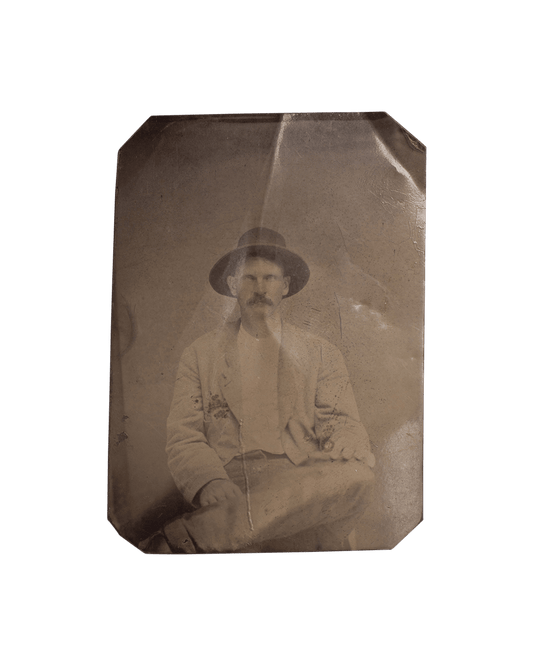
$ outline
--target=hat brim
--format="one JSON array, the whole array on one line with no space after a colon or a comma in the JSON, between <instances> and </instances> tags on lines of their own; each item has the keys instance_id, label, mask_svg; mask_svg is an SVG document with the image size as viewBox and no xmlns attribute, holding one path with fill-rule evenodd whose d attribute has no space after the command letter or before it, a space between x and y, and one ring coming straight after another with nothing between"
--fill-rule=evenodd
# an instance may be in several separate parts
<instances>
[{"instance_id":1,"label":"hat brim","mask_svg":"<svg viewBox=\"0 0 533 666\"><path fill-rule=\"evenodd\" d=\"M292 296L302 290L309 280L310 272L308 265L301 257L287 249L279 246L255 244L238 248L229 252L216 262L209 275L209 281L213 289L219 294L230 297L235 297L231 294L227 281L227 277L232 274L235 266L238 262L248 257L258 257L281 263L284 267L285 275L290 276L289 290L285 298Z\"/></svg>"}]
</instances>

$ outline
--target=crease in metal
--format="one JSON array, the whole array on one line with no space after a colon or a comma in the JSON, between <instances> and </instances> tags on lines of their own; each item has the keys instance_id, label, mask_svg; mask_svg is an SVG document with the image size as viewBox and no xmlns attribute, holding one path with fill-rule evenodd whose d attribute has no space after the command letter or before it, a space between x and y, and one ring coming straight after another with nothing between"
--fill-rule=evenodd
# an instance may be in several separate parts
<instances>
[{"instance_id":1,"label":"crease in metal","mask_svg":"<svg viewBox=\"0 0 533 666\"><path fill-rule=\"evenodd\" d=\"M265 211L268 210L268 205L271 199L273 189L272 185L276 175L281 166L280 159L280 151L285 131L292 119L292 114L283 114L278 130L270 164L267 184L263 200L259 222L260 227L264 226ZM276 220L274 223L270 223L270 228L277 230L278 224Z\"/></svg>"},{"instance_id":2,"label":"crease in metal","mask_svg":"<svg viewBox=\"0 0 533 666\"><path fill-rule=\"evenodd\" d=\"M413 177L401 163L394 156L383 140L374 131L374 135L378 149L381 154L396 170L401 175L406 179L410 190L407 201L409 206L411 206L415 213L415 219L414 226L410 219L406 220L409 232L409 239L404 239L411 241L418 255L423 257L424 253L424 224L418 223L420 210L425 209L425 195L423 189L418 185Z\"/></svg>"},{"instance_id":3,"label":"crease in metal","mask_svg":"<svg viewBox=\"0 0 533 666\"><path fill-rule=\"evenodd\" d=\"M420 193L420 189L415 182L411 175L403 166L392 154L385 144L380 138L376 132L374 132L374 136L380 152L400 174L407 178L412 185L418 193Z\"/></svg>"},{"instance_id":4,"label":"crease in metal","mask_svg":"<svg viewBox=\"0 0 533 666\"><path fill-rule=\"evenodd\" d=\"M270 162L267 183L260 212L259 223L260 228L264 226L265 211L267 210L272 194L272 185L276 175L280 167L280 151L286 127L291 122L292 114L283 114L276 137L272 158ZM252 531L254 530L251 509L249 486L249 481L245 461L244 450L241 459L242 461L242 466L245 483L245 492L247 507L247 514L248 522ZM270 223L270 228L277 230L278 224L276 220L274 223ZM241 422L241 430L242 428L242 420Z\"/></svg>"}]
</instances>

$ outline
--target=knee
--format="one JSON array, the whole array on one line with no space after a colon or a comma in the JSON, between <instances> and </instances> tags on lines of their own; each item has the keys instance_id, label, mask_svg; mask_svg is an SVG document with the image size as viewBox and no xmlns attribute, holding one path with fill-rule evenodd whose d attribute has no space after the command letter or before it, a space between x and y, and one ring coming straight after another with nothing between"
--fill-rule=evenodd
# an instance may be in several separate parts
<instances>
[{"instance_id":1,"label":"knee","mask_svg":"<svg viewBox=\"0 0 533 666\"><path fill-rule=\"evenodd\" d=\"M364 463L356 461L354 468L354 473L351 485L352 490L358 495L358 501L366 505L372 501L374 497L376 483L374 474L370 467Z\"/></svg>"},{"instance_id":2,"label":"knee","mask_svg":"<svg viewBox=\"0 0 533 666\"><path fill-rule=\"evenodd\" d=\"M374 487L375 483L375 477L374 473L370 467L364 463L357 462L357 476L363 484L369 486Z\"/></svg>"}]
</instances>

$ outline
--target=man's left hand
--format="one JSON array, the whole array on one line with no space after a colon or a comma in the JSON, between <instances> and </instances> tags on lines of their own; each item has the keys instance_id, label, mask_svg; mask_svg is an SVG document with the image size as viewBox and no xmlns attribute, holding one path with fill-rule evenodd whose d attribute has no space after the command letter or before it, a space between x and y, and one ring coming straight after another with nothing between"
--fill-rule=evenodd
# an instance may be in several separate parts
<instances>
[{"instance_id":1,"label":"man's left hand","mask_svg":"<svg viewBox=\"0 0 533 666\"><path fill-rule=\"evenodd\" d=\"M331 460L350 460L356 457L356 445L349 443L345 443L339 444L333 446L331 450L326 452Z\"/></svg>"},{"instance_id":2,"label":"man's left hand","mask_svg":"<svg viewBox=\"0 0 533 666\"><path fill-rule=\"evenodd\" d=\"M342 442L333 446L330 450L322 449L309 457L313 460L325 460L338 461L359 460L373 467L375 463L375 458L372 453L362 454L357 448L355 443Z\"/></svg>"}]
</instances>

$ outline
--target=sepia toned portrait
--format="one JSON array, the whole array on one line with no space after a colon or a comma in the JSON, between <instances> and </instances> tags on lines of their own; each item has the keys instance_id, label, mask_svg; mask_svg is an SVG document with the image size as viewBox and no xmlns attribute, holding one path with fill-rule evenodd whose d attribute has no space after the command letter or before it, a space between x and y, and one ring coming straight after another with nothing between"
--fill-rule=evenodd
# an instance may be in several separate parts
<instances>
[{"instance_id":1,"label":"sepia toned portrait","mask_svg":"<svg viewBox=\"0 0 533 666\"><path fill-rule=\"evenodd\" d=\"M119 534L144 553L157 554L240 553L393 549L422 519L422 469L425 196L425 146L385 112L375 113L279 114L220 116L152 116L119 151L116 193L112 325L108 517Z\"/></svg>"}]
</instances>

